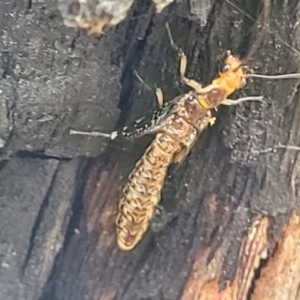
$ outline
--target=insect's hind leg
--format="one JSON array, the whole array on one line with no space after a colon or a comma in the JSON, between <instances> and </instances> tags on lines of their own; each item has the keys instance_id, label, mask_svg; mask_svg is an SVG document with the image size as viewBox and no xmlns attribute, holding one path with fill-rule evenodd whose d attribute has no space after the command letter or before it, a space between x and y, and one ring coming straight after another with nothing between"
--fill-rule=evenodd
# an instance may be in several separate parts
<instances>
[{"instance_id":1,"label":"insect's hind leg","mask_svg":"<svg viewBox=\"0 0 300 300\"><path fill-rule=\"evenodd\" d=\"M155 87L155 93L156 97L159 107L161 107L163 105L164 99L162 90L159 88ZM134 74L138 79L144 86L146 89L152 92L153 92L154 88L153 88L147 84L145 82L139 75L135 69Z\"/></svg>"},{"instance_id":2,"label":"insect's hind leg","mask_svg":"<svg viewBox=\"0 0 300 300\"><path fill-rule=\"evenodd\" d=\"M170 42L171 46L178 54L180 58L180 69L179 67L180 73L181 81L186 85L194 89L197 93L201 93L202 91L202 85L198 82L192 79L186 78L185 76L187 64L187 58L183 51L180 47L176 45L173 39L170 28L168 23L166 23L166 27Z\"/></svg>"},{"instance_id":3,"label":"insect's hind leg","mask_svg":"<svg viewBox=\"0 0 300 300\"><path fill-rule=\"evenodd\" d=\"M160 88L156 88L155 94L156 94L157 101L160 107L163 105L164 99L162 90Z\"/></svg>"}]
</instances>

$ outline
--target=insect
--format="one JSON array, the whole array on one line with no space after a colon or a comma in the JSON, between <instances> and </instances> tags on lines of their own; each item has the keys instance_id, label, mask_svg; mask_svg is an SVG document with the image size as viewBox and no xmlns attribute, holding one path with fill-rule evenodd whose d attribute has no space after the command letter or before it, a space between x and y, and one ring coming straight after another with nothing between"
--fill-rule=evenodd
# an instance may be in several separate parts
<instances>
[{"instance_id":1,"label":"insect","mask_svg":"<svg viewBox=\"0 0 300 300\"><path fill-rule=\"evenodd\" d=\"M132 250L142 238L148 227L161 197L161 193L168 168L171 163L180 163L187 157L201 132L209 125L213 125L215 121L211 111L221 105L235 105L248 101L262 101L262 97L258 96L240 98L236 100L227 99L229 95L245 86L247 77L252 77L270 79L282 79L299 78L299 74L294 74L270 76L254 74L240 59L234 56L228 51L224 66L222 70L209 86L203 87L196 81L185 77L187 62L186 56L181 49L176 46L167 27L172 47L178 51L180 58L180 76L182 82L193 89L188 93L181 95L170 101L163 103L163 97L161 93L157 93L157 98L162 107L154 112L149 123L130 132L126 129L108 134L100 132L86 132L71 130L69 134L77 134L93 136L102 136L114 139L118 136L136 138L148 134L155 134L155 138L150 144L129 175L128 181L123 190L119 205L119 210L116 221L117 244L121 250L126 251Z\"/></svg>"},{"instance_id":2,"label":"insect","mask_svg":"<svg viewBox=\"0 0 300 300\"><path fill-rule=\"evenodd\" d=\"M143 130L143 134L150 133L156 134L154 139L146 150L143 156L139 159L134 168L129 176L128 183L125 185L119 205L119 211L116 222L117 226L117 241L119 248L125 251L133 249L140 240L148 228L150 221L154 214L157 205L161 197L161 192L169 165L172 163L180 163L186 158L196 141L199 135L209 124L214 125L215 119L211 113L211 109L215 109L220 105L234 105L238 103L227 98L231 94L245 85L245 75L247 70L238 58L228 53L224 69L214 81L209 85L203 88L198 82L184 77L184 73L186 64L186 58L183 52L180 52L181 60L181 73L182 81L187 85L193 88L193 91L179 96L162 107L158 114L155 114L151 125ZM259 98L251 98L251 100L262 100ZM240 102L250 99L240 99Z\"/></svg>"},{"instance_id":3,"label":"insect","mask_svg":"<svg viewBox=\"0 0 300 300\"><path fill-rule=\"evenodd\" d=\"M72 130L70 134L85 134L97 136L107 136L113 139L119 135L126 137L139 137L146 134L155 134L155 137L136 164L129 176L128 181L123 190L119 205L119 210L116 222L117 244L121 250L128 251L134 248L147 230L161 196L161 192L168 169L171 163L180 163L187 157L201 132L209 125L214 125L215 119L212 115L211 110L216 108L220 105L235 105L250 100L262 101L262 97L251 97L241 98L235 101L228 98L233 92L243 87L246 83L246 74L252 73L250 69L228 51L223 69L210 85L203 87L196 81L185 77L187 62L186 56L180 48L174 44L168 25L167 27L168 32L172 47L177 50L180 58L180 75L182 82L193 89L193 90L168 102L164 103L162 93L157 94L158 102L162 104L160 108L153 113L150 123L138 128L132 132L125 131L108 134L94 132L90 133L81 132Z\"/></svg>"}]
</instances>

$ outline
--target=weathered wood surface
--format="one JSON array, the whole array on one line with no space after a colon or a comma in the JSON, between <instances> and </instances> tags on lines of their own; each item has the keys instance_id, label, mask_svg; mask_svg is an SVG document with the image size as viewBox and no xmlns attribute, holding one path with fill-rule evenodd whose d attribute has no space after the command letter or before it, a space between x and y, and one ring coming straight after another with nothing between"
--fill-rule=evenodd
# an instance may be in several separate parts
<instances>
[{"instance_id":1,"label":"weathered wood surface","mask_svg":"<svg viewBox=\"0 0 300 300\"><path fill-rule=\"evenodd\" d=\"M275 81L255 80L237 95L264 95L267 103L250 103L231 108L222 108L217 113L217 124L205 132L186 161L171 171L163 193L162 204L168 215L165 227L148 233L138 247L129 253L122 253L115 247L114 224L119 193L127 175L149 141L149 137L134 141L108 142L104 139L68 136L68 129L88 130L97 129L108 132L152 112L155 105L154 94L146 90L132 73L135 69L148 85L161 86L167 100L186 90L178 84L178 58L169 44L164 25L168 20L176 41L188 56L188 76L209 83L216 73L216 57L228 49L239 55L247 54L258 38L262 5L261 1L247 1L239 7L254 18L249 18L226 1L207 1L207 10L192 8L200 15L191 17L189 13L190 6L184 3L174 3L157 16L150 2L141 0L135 2L126 19L116 27L108 29L100 38L65 27L53 1L0 1L1 59L0 101L2 149L0 177L1 270L0 275L0 299L80 300L89 299L209 299L198 291L218 292L218 286L225 287L228 280L234 281L242 243L247 249L247 233L258 221L265 226L259 227L259 259L271 251L283 225L287 223L293 210L299 210L299 151L279 149L275 152L264 151L280 144L299 145L299 80ZM275 74L299 71L299 53L288 46L299 49L298 2L276 1L271 6L269 29L261 45L251 58L251 64L258 67L259 73ZM208 285L202 287L201 267L207 258L212 258ZM285 230L279 241L280 246L289 230ZM269 244L264 250L267 227ZM82 156L94 156L88 159Z\"/></svg>"}]
</instances>

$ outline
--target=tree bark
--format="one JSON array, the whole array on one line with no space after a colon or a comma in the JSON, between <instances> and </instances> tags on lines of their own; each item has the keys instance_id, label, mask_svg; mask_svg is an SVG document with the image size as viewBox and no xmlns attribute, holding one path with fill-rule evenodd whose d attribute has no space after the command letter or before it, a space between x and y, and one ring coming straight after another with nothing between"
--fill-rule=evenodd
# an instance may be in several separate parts
<instances>
[{"instance_id":1,"label":"tree bark","mask_svg":"<svg viewBox=\"0 0 300 300\"><path fill-rule=\"evenodd\" d=\"M247 95L264 95L264 102L251 102L232 107L222 107L215 113L218 122L202 134L189 157L179 166L172 166L163 191L160 212L142 241L132 252L120 252L115 243L115 220L120 193L128 175L150 141L151 136L133 140L96 138L69 135L69 129L110 132L152 112L156 106L154 89L149 91L133 74L136 70L147 85L162 87L166 102L187 91L179 82L177 53L170 45L165 26L169 22L175 43L186 53L188 60L187 76L208 85L217 73L217 57L228 49L242 58L253 52L246 62L260 74L285 74L299 71L298 1L274 1L265 14L268 1L207 1L173 2L158 15L151 1L136 0L128 13L127 18L115 27L106 28L101 36L89 35L84 31L66 27L54 1L0 2L1 53L0 110L1 161L0 178L1 269L0 276L0 299L78 300L87 299L248 299L299 299L298 282L299 259L285 249L297 249L299 230L299 151L290 147L300 144L299 126L300 122L299 79L274 81L261 79L250 80L243 90L233 95L232 99ZM272 274L276 271L284 289L279 289ZM294 267L292 271L279 266L283 262Z\"/></svg>"}]
</instances>

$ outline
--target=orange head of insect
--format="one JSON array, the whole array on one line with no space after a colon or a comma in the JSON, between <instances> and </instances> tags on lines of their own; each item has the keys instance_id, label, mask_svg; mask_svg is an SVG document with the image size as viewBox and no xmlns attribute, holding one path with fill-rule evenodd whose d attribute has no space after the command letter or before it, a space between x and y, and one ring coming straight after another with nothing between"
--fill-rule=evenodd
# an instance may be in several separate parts
<instances>
[{"instance_id":1,"label":"orange head of insect","mask_svg":"<svg viewBox=\"0 0 300 300\"><path fill-rule=\"evenodd\" d=\"M242 61L238 58L234 56L228 50L227 55L227 56L225 60L225 63L222 69L219 73L219 77L214 80L213 83L222 87L226 94L227 97L235 91L244 87L246 83L246 79L245 77L247 73L251 72L251 71L247 66L243 65Z\"/></svg>"}]
</instances>

